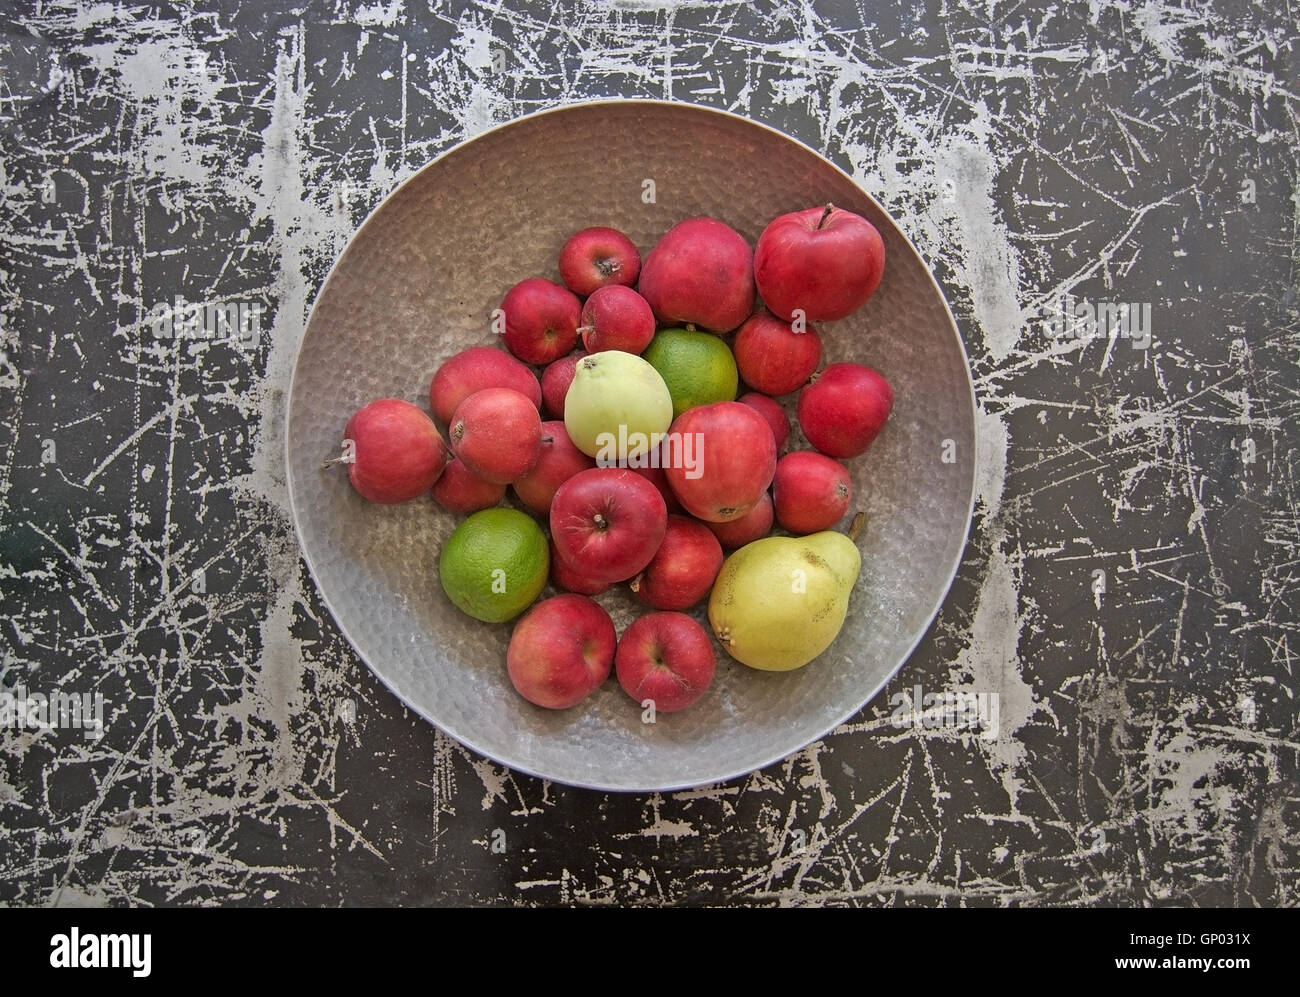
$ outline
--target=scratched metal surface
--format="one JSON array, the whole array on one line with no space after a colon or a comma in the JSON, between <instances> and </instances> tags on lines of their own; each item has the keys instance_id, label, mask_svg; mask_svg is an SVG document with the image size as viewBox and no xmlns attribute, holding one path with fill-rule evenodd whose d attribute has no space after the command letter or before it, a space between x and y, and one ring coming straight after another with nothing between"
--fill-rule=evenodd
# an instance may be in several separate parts
<instances>
[{"instance_id":1,"label":"scratched metal surface","mask_svg":"<svg viewBox=\"0 0 1300 997\"><path fill-rule=\"evenodd\" d=\"M341 2L266 11L261 3L218 4L200 12L116 4L48 3L5 19L0 87L0 181L5 199L0 287L0 632L4 688L103 693L105 732L0 730L0 903L13 904L1182 904L1295 905L1300 898L1300 784L1297 779L1297 512L1299 54L1294 17L1261 2L991 4L972 14L932 2L893 12L829 1L403 4ZM557 102L619 94L688 100L745 113L797 136L846 168L891 211L933 266L959 320L976 376L982 470L973 535L958 580L932 633L882 697L832 735L781 764L727 785L662 796L606 796L518 776L470 753L408 713L356 659L323 610L287 522L282 457L283 393L308 308L331 261L370 207L430 157L493 123ZM265 306L257 343L155 338L148 309L175 299ZM1152 343L1052 336L1040 315L1061 297L1151 306ZM913 688L998 694L997 735L905 723Z\"/></svg>"}]
</instances>

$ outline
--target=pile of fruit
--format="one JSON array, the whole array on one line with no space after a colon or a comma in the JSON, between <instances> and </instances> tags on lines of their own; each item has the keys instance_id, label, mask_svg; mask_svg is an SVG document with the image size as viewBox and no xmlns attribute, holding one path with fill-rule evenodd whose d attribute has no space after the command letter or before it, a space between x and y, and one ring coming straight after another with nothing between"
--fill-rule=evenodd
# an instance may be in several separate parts
<instances>
[{"instance_id":1,"label":"pile of fruit","mask_svg":"<svg viewBox=\"0 0 1300 997\"><path fill-rule=\"evenodd\" d=\"M393 504L429 494L446 510L467 516L445 542L438 564L442 588L459 610L490 624L519 619L509 642L506 665L513 686L534 705L560 710L579 704L614 672L635 703L669 713L696 702L712 682L716 663L713 640L686 611L708 598L708 618L718 643L736 660L760 670L794 670L820 655L838 635L862 561L852 536L834 532L853 502L850 475L841 461L863 455L890 415L894 394L882 374L856 363L833 363L819 371L823 346L814 323L844 318L866 303L884 274L884 244L875 226L854 213L828 205L780 216L765 228L753 250L741 235L716 218L691 218L670 229L643 260L629 238L611 228L586 228L567 240L558 257L562 285L534 276L510 288L494 318L507 351L478 345L451 357L436 371L428 392L432 413L447 430L448 448L434 420L418 406L390 397L363 406L345 426L342 454L326 464L346 463L354 489L371 501ZM618 637L608 612L592 598L623 581L648 609ZM799 427L812 448L781 455L791 431L785 411L775 398L796 392ZM549 582L563 593L534 604ZM501 504L509 486L522 509Z\"/></svg>"}]
</instances>

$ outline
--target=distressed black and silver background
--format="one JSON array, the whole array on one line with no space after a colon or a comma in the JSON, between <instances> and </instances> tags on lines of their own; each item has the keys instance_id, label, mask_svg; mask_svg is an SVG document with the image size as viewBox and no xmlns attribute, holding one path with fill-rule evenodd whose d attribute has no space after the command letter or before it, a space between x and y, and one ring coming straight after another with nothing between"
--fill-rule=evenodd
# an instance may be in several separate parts
<instances>
[{"instance_id":1,"label":"distressed black and silver background","mask_svg":"<svg viewBox=\"0 0 1300 997\"><path fill-rule=\"evenodd\" d=\"M0 110L3 258L0 262L0 622L8 688L101 690L109 702L107 732L97 743L72 732L0 732L0 902L16 904L1162 904L1295 905L1300 899L1298 524L1300 33L1288 4L1227 2L915 3L898 10L819 1L340 3L260 4L43 3L5 13ZM284 500L282 414L292 358L314 293L347 237L388 190L439 152L497 122L563 101L624 94L698 102L746 114L794 134L852 172L894 215L932 265L956 312L976 376L982 468L972 542L934 631L884 694L852 722L784 763L725 786L660 796L603 796L515 775L465 750L405 711L340 639L299 559ZM174 299L265 302L268 320L259 346L157 342L141 320L147 308ZM1044 304L1064 295L1153 305L1154 346L1049 340L1035 320ZM911 687L999 692L1001 736L892 727L888 696Z\"/></svg>"}]
</instances>

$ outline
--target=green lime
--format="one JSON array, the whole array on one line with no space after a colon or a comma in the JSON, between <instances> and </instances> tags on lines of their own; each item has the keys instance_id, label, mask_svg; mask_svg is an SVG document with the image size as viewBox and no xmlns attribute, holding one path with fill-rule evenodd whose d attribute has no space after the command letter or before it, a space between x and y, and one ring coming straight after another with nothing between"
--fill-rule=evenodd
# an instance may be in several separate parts
<instances>
[{"instance_id":1,"label":"green lime","mask_svg":"<svg viewBox=\"0 0 1300 997\"><path fill-rule=\"evenodd\" d=\"M667 386L672 399L674 419L690 408L721 401L735 400L738 386L738 370L732 353L723 338L710 333L676 328L663 330L656 334L643 356L660 374Z\"/></svg>"},{"instance_id":2,"label":"green lime","mask_svg":"<svg viewBox=\"0 0 1300 997\"><path fill-rule=\"evenodd\" d=\"M468 516L444 543L439 560L439 575L444 592L457 607L474 618L491 623L505 622L519 615L538 597L547 582L549 567L549 552L546 537L536 521L528 515L515 509L502 507L483 510Z\"/></svg>"}]
</instances>

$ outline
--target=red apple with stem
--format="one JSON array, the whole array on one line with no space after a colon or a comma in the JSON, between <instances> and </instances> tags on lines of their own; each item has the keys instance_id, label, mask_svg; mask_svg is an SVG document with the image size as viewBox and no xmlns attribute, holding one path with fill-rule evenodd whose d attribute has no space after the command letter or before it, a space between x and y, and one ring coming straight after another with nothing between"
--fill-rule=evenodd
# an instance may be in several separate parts
<instances>
[{"instance_id":1,"label":"red apple with stem","mask_svg":"<svg viewBox=\"0 0 1300 997\"><path fill-rule=\"evenodd\" d=\"M885 269L885 247L879 232L869 221L854 213L829 204L780 216L771 222L759 237L754 253L754 272L758 290L767 308L776 316L792 321L799 314L806 322L840 319L856 311L876 290Z\"/></svg>"},{"instance_id":2,"label":"red apple with stem","mask_svg":"<svg viewBox=\"0 0 1300 997\"><path fill-rule=\"evenodd\" d=\"M445 509L453 513L468 514L497 505L505 495L506 485L486 481L473 474L464 463L453 455L447 462L444 471L432 488L433 499Z\"/></svg>"},{"instance_id":3,"label":"red apple with stem","mask_svg":"<svg viewBox=\"0 0 1300 997\"><path fill-rule=\"evenodd\" d=\"M514 490L521 502L537 515L548 516L552 500L559 487L573 475L596 466L595 460L580 451L571 441L562 421L546 421L541 424L541 450L538 460L531 470L513 483Z\"/></svg>"},{"instance_id":4,"label":"red apple with stem","mask_svg":"<svg viewBox=\"0 0 1300 997\"><path fill-rule=\"evenodd\" d=\"M429 491L442 473L447 459L446 446L433 421L422 409L402 399L386 398L366 404L350 418L344 430L343 451L340 456L325 460L323 467L346 463L351 484L357 492L367 499L381 504L394 504L410 500Z\"/></svg>"},{"instance_id":5,"label":"red apple with stem","mask_svg":"<svg viewBox=\"0 0 1300 997\"><path fill-rule=\"evenodd\" d=\"M747 405L753 409L767 421L772 430L778 453L784 448L790 433L789 419L781 405L768 396L757 392L749 392L736 399L739 403Z\"/></svg>"},{"instance_id":6,"label":"red apple with stem","mask_svg":"<svg viewBox=\"0 0 1300 997\"><path fill-rule=\"evenodd\" d=\"M632 288L620 285L609 285L595 290L583 305L579 330L584 346L590 354L606 350L617 350L639 355L648 347L655 334L655 317L647 301Z\"/></svg>"},{"instance_id":7,"label":"red apple with stem","mask_svg":"<svg viewBox=\"0 0 1300 997\"><path fill-rule=\"evenodd\" d=\"M634 244L619 230L607 227L590 227L577 232L566 241L559 254L559 269L565 285L575 294L585 297L606 286L635 286L641 267L640 255Z\"/></svg>"},{"instance_id":8,"label":"red apple with stem","mask_svg":"<svg viewBox=\"0 0 1300 997\"><path fill-rule=\"evenodd\" d=\"M839 461L814 451L796 451L779 459L773 485L773 505L776 520L780 526L793 534L808 534L832 529L848 512L852 497L852 485L848 470Z\"/></svg>"},{"instance_id":9,"label":"red apple with stem","mask_svg":"<svg viewBox=\"0 0 1300 997\"><path fill-rule=\"evenodd\" d=\"M733 351L740 376L747 384L766 395L779 396L796 391L805 384L821 361L822 345L819 334L811 324L803 323L802 330L764 311L749 318L738 331L733 344Z\"/></svg>"},{"instance_id":10,"label":"red apple with stem","mask_svg":"<svg viewBox=\"0 0 1300 997\"><path fill-rule=\"evenodd\" d=\"M880 373L867 366L850 363L839 363L826 366L800 394L797 406L797 417L806 438L817 450L836 458L851 458L863 454L874 440L891 414L894 398L892 388Z\"/></svg>"},{"instance_id":11,"label":"red apple with stem","mask_svg":"<svg viewBox=\"0 0 1300 997\"><path fill-rule=\"evenodd\" d=\"M724 334L740 326L754 309L753 254L745 238L723 222L713 218L697 217L680 222L668 231L651 250L644 261L638 288L661 324L670 325L690 323L714 333Z\"/></svg>"},{"instance_id":12,"label":"red apple with stem","mask_svg":"<svg viewBox=\"0 0 1300 997\"><path fill-rule=\"evenodd\" d=\"M528 473L538 460L541 450L541 422L537 409L528 398L516 391L505 388L489 388L474 393L460 403L453 414L449 430L452 449L469 470L479 477L497 484L507 484L518 480Z\"/></svg>"},{"instance_id":13,"label":"red apple with stem","mask_svg":"<svg viewBox=\"0 0 1300 997\"><path fill-rule=\"evenodd\" d=\"M542 391L537 378L527 366L509 354L493 347L477 346L460 352L443 363L433 377L430 386L430 404L435 415L443 424L449 424L456 408L465 398L477 391L493 387L510 388L523 394L540 409L542 399Z\"/></svg>"},{"instance_id":14,"label":"red apple with stem","mask_svg":"<svg viewBox=\"0 0 1300 997\"><path fill-rule=\"evenodd\" d=\"M651 561L633 580L630 586L639 601L657 610L684 610L696 604L708 594L723 564L724 556L718 540L705 524L686 516L670 515L664 539Z\"/></svg>"},{"instance_id":15,"label":"red apple with stem","mask_svg":"<svg viewBox=\"0 0 1300 997\"><path fill-rule=\"evenodd\" d=\"M503 338L510 353L527 364L546 365L572 351L576 344L581 308L578 298L566 288L539 277L524 279L509 290L501 303L505 324Z\"/></svg>"},{"instance_id":16,"label":"red apple with stem","mask_svg":"<svg viewBox=\"0 0 1300 997\"><path fill-rule=\"evenodd\" d=\"M610 673L617 643L616 631L607 612L589 597L573 594L563 594L538 602L515 626L508 646L506 659L508 675L515 689L528 701L549 709L566 709L582 701L604 682Z\"/></svg>"},{"instance_id":17,"label":"red apple with stem","mask_svg":"<svg viewBox=\"0 0 1300 997\"><path fill-rule=\"evenodd\" d=\"M656 713L673 713L689 707L706 692L715 675L716 659L712 642L702 626L689 616L678 612L653 612L638 618L626 630L618 642L615 658L615 669L620 686L640 706L652 701Z\"/></svg>"},{"instance_id":18,"label":"red apple with stem","mask_svg":"<svg viewBox=\"0 0 1300 997\"><path fill-rule=\"evenodd\" d=\"M683 461L671 461L665 470L671 488L685 510L700 519L710 522L725 522L741 518L759 502L771 482L776 466L776 448L772 430L764 418L751 408L738 402L724 401L696 407L686 411L673 422L668 437L695 441L694 467L685 467Z\"/></svg>"},{"instance_id":19,"label":"red apple with stem","mask_svg":"<svg viewBox=\"0 0 1300 997\"><path fill-rule=\"evenodd\" d=\"M667 524L667 512L663 498L650 482L630 470L612 467L598 467L575 474L559 487L551 503L550 527L557 551L565 563L593 583L611 583L633 577L650 562L663 539Z\"/></svg>"}]
</instances>

